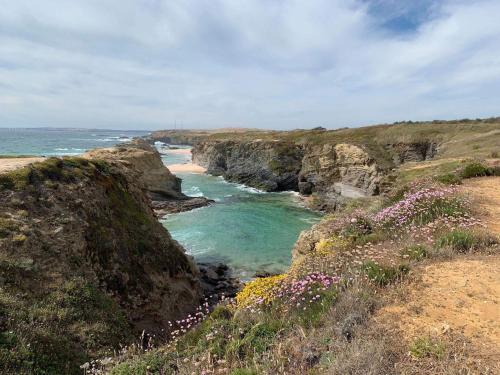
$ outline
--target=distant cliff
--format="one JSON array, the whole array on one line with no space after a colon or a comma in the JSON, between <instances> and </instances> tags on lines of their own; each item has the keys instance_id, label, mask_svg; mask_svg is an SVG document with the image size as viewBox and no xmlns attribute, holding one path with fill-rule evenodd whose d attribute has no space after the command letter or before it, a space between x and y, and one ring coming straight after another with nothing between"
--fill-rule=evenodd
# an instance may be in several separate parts
<instances>
[{"instance_id":1,"label":"distant cliff","mask_svg":"<svg viewBox=\"0 0 500 375\"><path fill-rule=\"evenodd\" d=\"M158 221L151 207L148 192L173 197L180 195L178 180L152 157L150 150L144 150L139 147L110 149L91 152L84 158L53 158L0 175L0 347L2 359L0 369L1 373L37 373L43 369L44 373L81 373L79 366L90 358L109 354L111 349L132 342L143 330L160 333L162 328L167 328L169 320L184 316L198 305L201 293L197 269L181 247Z\"/></svg>"},{"instance_id":2,"label":"distant cliff","mask_svg":"<svg viewBox=\"0 0 500 375\"><path fill-rule=\"evenodd\" d=\"M305 195L316 194L320 200L318 208L334 208L344 198L354 198L379 194L384 177L396 166L407 161L421 161L433 157L436 151L436 145L430 142L397 143L386 145L378 145L358 143L298 143L287 140L267 140L258 139L241 141L233 140L202 140L193 147L193 162L206 167L208 173L224 176L228 180L238 182L267 191L278 191L293 190Z\"/></svg>"}]
</instances>

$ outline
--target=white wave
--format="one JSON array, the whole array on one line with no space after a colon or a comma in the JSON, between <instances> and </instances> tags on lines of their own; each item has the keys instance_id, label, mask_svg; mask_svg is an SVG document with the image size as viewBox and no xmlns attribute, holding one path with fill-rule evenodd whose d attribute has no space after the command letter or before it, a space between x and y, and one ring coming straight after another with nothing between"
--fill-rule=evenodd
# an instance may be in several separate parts
<instances>
[{"instance_id":1,"label":"white wave","mask_svg":"<svg viewBox=\"0 0 500 375\"><path fill-rule=\"evenodd\" d=\"M204 195L203 193L198 186L192 186L184 192L187 195L193 197L203 197Z\"/></svg>"},{"instance_id":2,"label":"white wave","mask_svg":"<svg viewBox=\"0 0 500 375\"><path fill-rule=\"evenodd\" d=\"M263 194L268 193L264 191L256 188L247 186L242 184L236 183L231 183L238 189L247 192L255 194Z\"/></svg>"},{"instance_id":3,"label":"white wave","mask_svg":"<svg viewBox=\"0 0 500 375\"><path fill-rule=\"evenodd\" d=\"M56 148L53 150L58 151L67 151L70 149L66 148Z\"/></svg>"}]
</instances>

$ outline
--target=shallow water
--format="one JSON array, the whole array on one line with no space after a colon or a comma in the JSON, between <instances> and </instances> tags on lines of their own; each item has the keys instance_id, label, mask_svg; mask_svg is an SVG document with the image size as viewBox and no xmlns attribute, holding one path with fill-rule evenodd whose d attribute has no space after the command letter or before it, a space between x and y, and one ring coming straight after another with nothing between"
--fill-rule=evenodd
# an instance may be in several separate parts
<instances>
[{"instance_id":1,"label":"shallow water","mask_svg":"<svg viewBox=\"0 0 500 375\"><path fill-rule=\"evenodd\" d=\"M320 214L302 207L296 193L289 192L281 193L265 193L233 183L228 183L221 178L203 174L183 173L177 175L183 179L183 193L192 196L204 196L217 201L214 205L182 213L169 215L162 221L174 238L180 242L199 261L220 261L229 264L242 279L251 278L257 271L282 272L291 264L291 250L301 231L307 229L321 218ZM168 164L181 163L189 159L189 155L165 155L164 162Z\"/></svg>"}]
</instances>

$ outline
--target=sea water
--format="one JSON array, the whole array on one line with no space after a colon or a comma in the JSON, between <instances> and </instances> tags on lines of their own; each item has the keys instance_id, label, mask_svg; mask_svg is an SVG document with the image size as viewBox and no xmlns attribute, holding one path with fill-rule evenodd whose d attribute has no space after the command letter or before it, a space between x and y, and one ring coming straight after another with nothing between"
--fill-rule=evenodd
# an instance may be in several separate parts
<instances>
[{"instance_id":1,"label":"sea water","mask_svg":"<svg viewBox=\"0 0 500 375\"><path fill-rule=\"evenodd\" d=\"M204 174L181 173L177 175L182 178L182 188L184 193L191 196L203 196L215 200L215 204L188 212L170 215L162 219L162 223L197 261L218 261L226 263L235 269L237 275L244 279L253 277L256 272L282 272L289 266L291 259L291 249L301 231L309 228L320 219L320 215L303 207L295 193L266 193L238 184L226 182L222 178ZM147 132L135 131L68 129L0 129L0 155L42 155L47 156L70 155L78 155L92 148L107 147L130 140L134 137L146 135ZM190 162L190 154L176 154L167 152L163 157L165 164L177 164Z\"/></svg>"},{"instance_id":2,"label":"sea water","mask_svg":"<svg viewBox=\"0 0 500 375\"><path fill-rule=\"evenodd\" d=\"M215 200L215 204L190 211L166 216L162 221L173 237L177 240L199 261L224 262L231 266L237 275L244 279L252 278L256 272L283 272L290 265L292 248L301 231L309 228L320 219L320 214L304 208L295 192L267 193L238 184L226 182L223 178L204 174L188 173L177 173L182 180L183 193L192 196L202 196ZM176 164L190 161L190 155L169 154L167 150L163 158L165 164Z\"/></svg>"}]
</instances>

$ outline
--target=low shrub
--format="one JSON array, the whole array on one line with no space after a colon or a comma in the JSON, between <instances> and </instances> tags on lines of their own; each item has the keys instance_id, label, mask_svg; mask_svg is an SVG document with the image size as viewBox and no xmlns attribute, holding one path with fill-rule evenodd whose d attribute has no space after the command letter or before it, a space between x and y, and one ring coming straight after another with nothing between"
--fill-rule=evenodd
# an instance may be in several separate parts
<instances>
[{"instance_id":1,"label":"low shrub","mask_svg":"<svg viewBox=\"0 0 500 375\"><path fill-rule=\"evenodd\" d=\"M462 181L461 177L454 173L448 173L446 174L440 175L435 177L435 180L440 183L447 185L457 185L462 183Z\"/></svg>"},{"instance_id":2,"label":"low shrub","mask_svg":"<svg viewBox=\"0 0 500 375\"><path fill-rule=\"evenodd\" d=\"M380 265L372 261L366 261L362 266L362 270L366 275L370 281L378 285L383 286L395 281L401 278L401 277L409 272L409 267L406 265L401 265L397 267L393 267Z\"/></svg>"},{"instance_id":3,"label":"low shrub","mask_svg":"<svg viewBox=\"0 0 500 375\"><path fill-rule=\"evenodd\" d=\"M488 176L492 174L492 171L486 166L479 162L472 162L468 164L462 169L462 170L460 174L462 178L468 178L479 177Z\"/></svg>"},{"instance_id":4,"label":"low shrub","mask_svg":"<svg viewBox=\"0 0 500 375\"><path fill-rule=\"evenodd\" d=\"M427 337L420 337L415 340L410 346L410 353L414 358L418 358L433 357L437 359L443 358L445 351L445 346L438 340Z\"/></svg>"}]
</instances>

